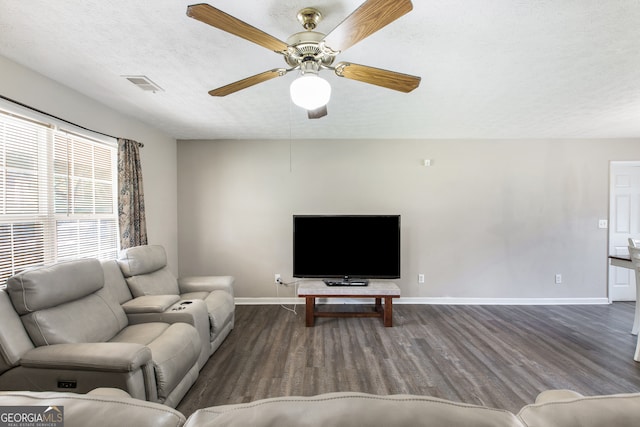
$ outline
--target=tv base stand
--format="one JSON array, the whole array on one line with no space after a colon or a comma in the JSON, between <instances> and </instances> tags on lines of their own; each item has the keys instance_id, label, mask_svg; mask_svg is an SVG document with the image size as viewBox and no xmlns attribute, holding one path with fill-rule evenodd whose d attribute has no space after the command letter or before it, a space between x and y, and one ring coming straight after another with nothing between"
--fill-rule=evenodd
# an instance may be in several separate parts
<instances>
[{"instance_id":1,"label":"tv base stand","mask_svg":"<svg viewBox=\"0 0 640 427\"><path fill-rule=\"evenodd\" d=\"M368 286L350 286L342 287L328 286L321 281L312 281L308 282L303 282L298 289L298 297L305 297L306 317L306 326L310 327L314 326L316 317L377 317L382 318L385 327L393 327L392 317L393 313L392 299L400 297L400 290L396 284L391 282L370 282ZM330 311L322 311L317 309L316 298L375 298L375 303L374 310L360 311L342 311L338 312Z\"/></svg>"},{"instance_id":2,"label":"tv base stand","mask_svg":"<svg viewBox=\"0 0 640 427\"><path fill-rule=\"evenodd\" d=\"M363 279L354 279L332 280L326 279L322 281L328 286L368 286L369 280Z\"/></svg>"}]
</instances>

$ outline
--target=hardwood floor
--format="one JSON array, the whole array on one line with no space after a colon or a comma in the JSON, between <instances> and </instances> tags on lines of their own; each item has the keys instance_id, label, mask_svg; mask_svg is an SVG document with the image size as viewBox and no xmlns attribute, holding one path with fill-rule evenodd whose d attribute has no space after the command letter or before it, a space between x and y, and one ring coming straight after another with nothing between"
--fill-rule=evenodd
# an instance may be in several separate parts
<instances>
[{"instance_id":1,"label":"hardwood floor","mask_svg":"<svg viewBox=\"0 0 640 427\"><path fill-rule=\"evenodd\" d=\"M200 407L246 402L269 397L315 394L338 391L357 391L378 394L419 394L516 411L532 401L541 390L565 388L589 395L640 391L640 363L632 361L637 337L630 335L635 303L615 303L610 305L572 306L480 306L394 305L394 328L384 328L379 318L319 318L313 328L305 327L304 306L297 306L297 315L277 306L236 306L236 327L201 371L197 381L177 408L187 416Z\"/></svg>"}]
</instances>

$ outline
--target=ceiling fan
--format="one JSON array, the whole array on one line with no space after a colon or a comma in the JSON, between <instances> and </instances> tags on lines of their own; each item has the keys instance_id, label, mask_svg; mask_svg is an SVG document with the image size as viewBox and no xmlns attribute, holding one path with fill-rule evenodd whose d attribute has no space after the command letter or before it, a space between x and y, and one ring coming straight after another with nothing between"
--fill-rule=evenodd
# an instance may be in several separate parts
<instances>
[{"instance_id":1,"label":"ceiling fan","mask_svg":"<svg viewBox=\"0 0 640 427\"><path fill-rule=\"evenodd\" d=\"M337 55L412 10L413 6L410 0L367 0L327 35L314 31L323 16L316 8L305 8L299 11L297 18L306 30L293 34L284 42L208 4L195 4L187 7L187 16L252 42L282 55L289 68L275 68L209 91L209 95L222 97L286 74L294 70L300 70L301 76L292 83L291 90L292 102L308 110L308 118L320 118L327 114L326 105L330 96L331 86L317 74L322 70L332 70L339 76L407 93L418 87L421 78L396 72L348 62L340 62L334 65L334 61Z\"/></svg>"}]
</instances>

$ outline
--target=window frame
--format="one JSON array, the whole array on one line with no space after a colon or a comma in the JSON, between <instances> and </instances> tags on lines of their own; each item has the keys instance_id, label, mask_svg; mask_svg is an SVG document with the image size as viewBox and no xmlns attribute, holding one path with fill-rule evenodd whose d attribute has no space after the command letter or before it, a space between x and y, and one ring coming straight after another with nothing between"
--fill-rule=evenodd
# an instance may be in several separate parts
<instances>
[{"instance_id":1,"label":"window frame","mask_svg":"<svg viewBox=\"0 0 640 427\"><path fill-rule=\"evenodd\" d=\"M81 252L73 256L61 256L58 232L58 225L64 221L77 221L79 231L83 223L95 221L96 233L100 235L102 226L108 227L108 254L103 254L99 258L107 259L116 257L120 249L117 196L118 192L117 163L118 141L114 138L101 135L7 101L0 99L0 116L7 115L47 129L45 140L38 142L37 155L44 155L44 160L37 163L37 171L38 213L26 213L6 214L0 211L0 225L26 223L43 224L43 262L38 262L31 265L48 265L64 260L82 258ZM75 213L71 211L60 213L56 208L56 177L54 147L57 137L82 139L81 144L88 143L91 148L91 178L86 178L92 185L91 213ZM102 154L102 160L109 158L111 194L107 196L107 192L102 192L106 200L111 197L111 213L96 212L101 205L96 197L96 183L101 182L107 189L109 180L96 178L96 150L107 149ZM5 272L0 279L0 289L6 286L5 274L13 275L27 267L15 267L13 234L9 234L11 238L11 260L7 263L11 268L11 272ZM81 238L83 234L77 234L78 247L82 246ZM67 179L72 180L74 175L67 174ZM67 195L67 201L73 196Z\"/></svg>"}]
</instances>

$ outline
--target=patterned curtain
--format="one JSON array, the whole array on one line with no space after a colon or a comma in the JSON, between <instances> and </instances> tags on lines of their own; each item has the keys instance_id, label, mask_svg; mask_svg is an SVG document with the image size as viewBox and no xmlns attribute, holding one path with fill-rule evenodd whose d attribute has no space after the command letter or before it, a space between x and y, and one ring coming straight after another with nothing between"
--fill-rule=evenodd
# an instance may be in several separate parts
<instances>
[{"instance_id":1,"label":"patterned curtain","mask_svg":"<svg viewBox=\"0 0 640 427\"><path fill-rule=\"evenodd\" d=\"M121 249L147 244L147 236L143 188L143 183L139 149L141 144L136 141L118 138L118 209Z\"/></svg>"}]
</instances>

